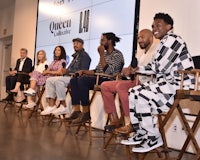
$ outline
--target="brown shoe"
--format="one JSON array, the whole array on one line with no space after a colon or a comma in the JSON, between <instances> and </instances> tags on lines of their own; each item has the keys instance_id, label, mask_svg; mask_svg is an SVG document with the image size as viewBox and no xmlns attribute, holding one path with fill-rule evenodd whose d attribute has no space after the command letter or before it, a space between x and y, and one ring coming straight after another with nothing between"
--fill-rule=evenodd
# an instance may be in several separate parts
<instances>
[{"instance_id":1,"label":"brown shoe","mask_svg":"<svg viewBox=\"0 0 200 160\"><path fill-rule=\"evenodd\" d=\"M73 120L72 119L72 124L79 124L84 123L90 120L91 119L90 114L90 112L84 112L86 113L81 112L77 118Z\"/></svg>"},{"instance_id":2,"label":"brown shoe","mask_svg":"<svg viewBox=\"0 0 200 160\"><path fill-rule=\"evenodd\" d=\"M68 121L71 121L77 118L78 118L81 113L81 111L75 111L69 116L71 117L68 117L64 120Z\"/></svg>"},{"instance_id":3,"label":"brown shoe","mask_svg":"<svg viewBox=\"0 0 200 160\"><path fill-rule=\"evenodd\" d=\"M108 125L104 126L104 130L107 131L112 131L116 128L122 127L120 126L121 124L120 123L120 119L118 117L117 113L109 113L108 116L108 118L110 122Z\"/></svg>"},{"instance_id":4,"label":"brown shoe","mask_svg":"<svg viewBox=\"0 0 200 160\"><path fill-rule=\"evenodd\" d=\"M128 134L134 132L134 130L131 124L118 128L116 128L115 131L116 132L123 134Z\"/></svg>"},{"instance_id":5,"label":"brown shoe","mask_svg":"<svg viewBox=\"0 0 200 160\"><path fill-rule=\"evenodd\" d=\"M105 126L104 127L105 130L108 131L113 131L113 130L122 126L120 122L120 120L116 120L118 121L114 121L109 124Z\"/></svg>"}]
</instances>

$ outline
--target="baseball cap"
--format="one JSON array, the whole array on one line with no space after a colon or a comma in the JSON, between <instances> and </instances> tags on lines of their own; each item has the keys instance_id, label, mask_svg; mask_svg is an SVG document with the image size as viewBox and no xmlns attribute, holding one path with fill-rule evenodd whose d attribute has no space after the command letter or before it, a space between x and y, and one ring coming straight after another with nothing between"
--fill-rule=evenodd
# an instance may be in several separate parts
<instances>
[{"instance_id":1,"label":"baseball cap","mask_svg":"<svg viewBox=\"0 0 200 160\"><path fill-rule=\"evenodd\" d=\"M79 38L75 38L71 41L74 42L76 41L81 43L84 44L84 43L83 39Z\"/></svg>"}]
</instances>

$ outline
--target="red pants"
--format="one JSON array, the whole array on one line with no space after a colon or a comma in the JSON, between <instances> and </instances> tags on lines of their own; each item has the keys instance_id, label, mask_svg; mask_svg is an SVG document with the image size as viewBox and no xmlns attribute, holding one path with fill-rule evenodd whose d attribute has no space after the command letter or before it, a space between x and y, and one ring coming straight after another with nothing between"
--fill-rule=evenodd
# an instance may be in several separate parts
<instances>
[{"instance_id":1,"label":"red pants","mask_svg":"<svg viewBox=\"0 0 200 160\"><path fill-rule=\"evenodd\" d=\"M129 88L135 87L136 83L135 81L125 80L120 80L118 81L106 81L101 84L101 91L104 103L105 112L108 113L116 113L115 99L115 95L117 92L120 100L120 102L124 112L125 116L129 116L130 111L129 110L128 92Z\"/></svg>"}]
</instances>

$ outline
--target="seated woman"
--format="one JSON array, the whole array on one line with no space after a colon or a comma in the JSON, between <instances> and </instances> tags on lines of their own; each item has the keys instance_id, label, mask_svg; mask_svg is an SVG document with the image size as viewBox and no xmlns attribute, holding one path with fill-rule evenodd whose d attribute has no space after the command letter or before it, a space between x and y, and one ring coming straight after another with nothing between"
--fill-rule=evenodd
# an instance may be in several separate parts
<instances>
[{"instance_id":1,"label":"seated woman","mask_svg":"<svg viewBox=\"0 0 200 160\"><path fill-rule=\"evenodd\" d=\"M28 104L26 106L27 108L31 108L35 106L36 105L34 101L35 101L35 96L37 89L38 86L40 86L44 85L46 80L48 76L43 76L42 73L44 70L48 68L48 63L46 57L46 52L43 50L39 50L37 53L37 62L35 66L34 70L31 74L30 72L30 88L26 91L24 91L24 93L27 97Z\"/></svg>"},{"instance_id":2,"label":"seated woman","mask_svg":"<svg viewBox=\"0 0 200 160\"><path fill-rule=\"evenodd\" d=\"M31 82L32 84L29 90L28 89L25 93L30 96L34 96L36 92L35 87L38 83L38 85L43 85L46 81L47 78L53 76L62 76L63 74L63 64L67 65L69 63L67 62L66 61L66 52L63 46L56 46L53 53L54 55L54 59L53 61L46 70L42 70L44 71L40 74L41 73L35 73L31 75ZM32 101L34 100L28 100L29 104L25 106L28 108L31 108L35 106L35 102Z\"/></svg>"}]
</instances>

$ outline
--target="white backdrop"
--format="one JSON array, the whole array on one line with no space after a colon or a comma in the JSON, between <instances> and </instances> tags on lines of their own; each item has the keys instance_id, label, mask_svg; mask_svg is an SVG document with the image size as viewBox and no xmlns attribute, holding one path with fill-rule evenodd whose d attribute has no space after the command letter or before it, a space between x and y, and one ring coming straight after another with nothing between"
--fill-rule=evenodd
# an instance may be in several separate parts
<instances>
[{"instance_id":1,"label":"white backdrop","mask_svg":"<svg viewBox=\"0 0 200 160\"><path fill-rule=\"evenodd\" d=\"M116 48L120 50L124 54L125 60L125 66L129 65L131 61L132 54L133 34L134 24L135 4L135 0L83 0L74 0L40 0L39 5L38 22L37 29L36 48L36 52L41 49L44 49L47 53L48 57L48 61L51 62L53 57L53 50L57 44L62 45L65 47L67 53L72 60L71 56L74 52L72 43L72 39L78 37L82 38L85 42L84 47L86 51L91 56L92 60L90 68L91 69L95 68L99 60L99 56L97 50L102 32L113 32L121 38L121 42L117 43Z\"/></svg>"}]
</instances>

